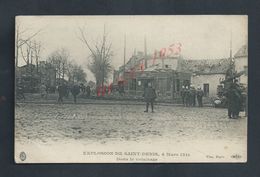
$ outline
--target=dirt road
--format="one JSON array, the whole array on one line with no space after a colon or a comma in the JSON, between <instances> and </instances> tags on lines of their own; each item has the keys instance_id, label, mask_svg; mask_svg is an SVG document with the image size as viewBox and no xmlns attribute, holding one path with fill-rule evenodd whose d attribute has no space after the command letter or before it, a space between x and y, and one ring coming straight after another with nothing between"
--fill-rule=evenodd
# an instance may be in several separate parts
<instances>
[{"instance_id":1,"label":"dirt road","mask_svg":"<svg viewBox=\"0 0 260 177\"><path fill-rule=\"evenodd\" d=\"M16 143L22 146L29 144L46 145L65 144L70 142L74 142L83 145L91 145L95 144L104 145L134 143L137 144L152 144L155 142L159 142L171 144L184 143L184 148L188 146L192 147L192 142L219 142L224 140L229 145L233 144L243 148L246 141L247 122L247 118L243 117L236 120L227 118L227 110L223 109L209 108L192 108L168 106L155 106L155 113L144 113L144 106L140 105L117 105L73 104L66 104L62 105L56 104L20 104L15 110L15 137Z\"/></svg>"}]
</instances>

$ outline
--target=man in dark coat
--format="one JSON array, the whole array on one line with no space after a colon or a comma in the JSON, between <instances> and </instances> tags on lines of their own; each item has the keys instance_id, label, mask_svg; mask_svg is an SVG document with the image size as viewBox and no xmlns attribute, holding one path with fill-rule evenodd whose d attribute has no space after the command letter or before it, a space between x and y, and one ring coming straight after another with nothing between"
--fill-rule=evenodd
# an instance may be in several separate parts
<instances>
[{"instance_id":1,"label":"man in dark coat","mask_svg":"<svg viewBox=\"0 0 260 177\"><path fill-rule=\"evenodd\" d=\"M185 106L188 107L190 102L190 91L188 86L187 85L184 91L184 94Z\"/></svg>"},{"instance_id":2,"label":"man in dark coat","mask_svg":"<svg viewBox=\"0 0 260 177\"><path fill-rule=\"evenodd\" d=\"M156 94L155 89L152 88L152 87L150 82L146 88L145 87L144 93L144 97L146 104L146 110L143 112L148 112L149 104L151 104L151 107L153 113L154 111L153 112L154 108L154 102L156 98Z\"/></svg>"},{"instance_id":3,"label":"man in dark coat","mask_svg":"<svg viewBox=\"0 0 260 177\"><path fill-rule=\"evenodd\" d=\"M185 106L185 86L182 86L182 88L180 92L181 97L183 106Z\"/></svg>"},{"instance_id":4,"label":"man in dark coat","mask_svg":"<svg viewBox=\"0 0 260 177\"><path fill-rule=\"evenodd\" d=\"M240 107L241 93L239 89L237 88L235 83L232 83L225 94L226 98L227 96L228 113L228 117L231 118L238 118Z\"/></svg>"},{"instance_id":5,"label":"man in dark coat","mask_svg":"<svg viewBox=\"0 0 260 177\"><path fill-rule=\"evenodd\" d=\"M204 93L202 89L200 88L202 87L198 87L197 92L196 96L197 94L197 99L199 107L203 107L202 100Z\"/></svg>"},{"instance_id":6,"label":"man in dark coat","mask_svg":"<svg viewBox=\"0 0 260 177\"><path fill-rule=\"evenodd\" d=\"M191 85L190 88L190 106L193 106L193 108L196 104L196 91L193 85Z\"/></svg>"},{"instance_id":7,"label":"man in dark coat","mask_svg":"<svg viewBox=\"0 0 260 177\"><path fill-rule=\"evenodd\" d=\"M80 92L80 87L76 84L72 86L71 91L72 94L74 98L74 103L78 102L77 101L77 96Z\"/></svg>"},{"instance_id":8,"label":"man in dark coat","mask_svg":"<svg viewBox=\"0 0 260 177\"><path fill-rule=\"evenodd\" d=\"M66 94L66 88L64 84L60 84L58 87L58 92L59 96L58 99L58 103L62 103L63 102L63 98Z\"/></svg>"}]
</instances>

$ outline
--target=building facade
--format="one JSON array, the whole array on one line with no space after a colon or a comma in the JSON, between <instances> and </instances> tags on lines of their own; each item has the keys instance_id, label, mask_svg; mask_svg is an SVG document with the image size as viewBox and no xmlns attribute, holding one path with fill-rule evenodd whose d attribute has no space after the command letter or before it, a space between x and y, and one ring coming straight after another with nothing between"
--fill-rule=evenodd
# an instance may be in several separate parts
<instances>
[{"instance_id":1,"label":"building facade","mask_svg":"<svg viewBox=\"0 0 260 177\"><path fill-rule=\"evenodd\" d=\"M201 87L204 92L204 96L207 97L216 97L217 95L217 91L221 81L225 80L226 71L227 71L230 66L230 63L231 59L210 59L206 60L183 60L181 65L181 69L192 73L191 78L191 84L195 87Z\"/></svg>"},{"instance_id":2,"label":"building facade","mask_svg":"<svg viewBox=\"0 0 260 177\"><path fill-rule=\"evenodd\" d=\"M55 68L51 66L51 64L41 61L37 66L33 64L27 64L23 66L19 67L16 68L15 74L16 80L16 84L22 85L24 87L24 91L29 93L38 92L41 84L45 84L46 86L51 88L56 86L56 73Z\"/></svg>"},{"instance_id":3,"label":"building facade","mask_svg":"<svg viewBox=\"0 0 260 177\"><path fill-rule=\"evenodd\" d=\"M235 71L239 73L239 72L243 72L243 73L238 79L239 83L240 83L247 87L248 83L248 49L247 45L243 45L234 56L235 70Z\"/></svg>"},{"instance_id":4,"label":"building facade","mask_svg":"<svg viewBox=\"0 0 260 177\"><path fill-rule=\"evenodd\" d=\"M124 84L125 91L130 94L141 95L141 94L146 83L150 82L156 90L159 97L163 98L176 99L180 98L180 91L182 86L188 86L193 85L195 88L200 87L202 88L206 97L212 98L217 96L218 88L224 85L220 83L225 80L227 70L229 69L232 62L235 64L235 71L239 72L243 71L243 75L238 78L240 83L247 85L247 62L248 58L247 53L247 46L245 45L235 54L233 60L232 58L214 59L192 60L185 59L180 56L159 58L155 58L152 56L144 56L141 52L137 55L133 55L125 65L120 67L119 70L115 71L113 81L115 85L119 82Z\"/></svg>"},{"instance_id":5,"label":"building facade","mask_svg":"<svg viewBox=\"0 0 260 177\"><path fill-rule=\"evenodd\" d=\"M191 73L178 70L178 66L180 58L178 57L173 57L155 58L151 55L145 56L140 51L137 55L133 55L125 65L118 68L120 69L114 72L113 79L113 83L119 85L123 83L125 92L128 94L134 95L138 97L143 95L144 88L148 83L152 84L156 91L159 99L177 99L180 97L180 93L182 85L188 86L190 85Z\"/></svg>"}]
</instances>

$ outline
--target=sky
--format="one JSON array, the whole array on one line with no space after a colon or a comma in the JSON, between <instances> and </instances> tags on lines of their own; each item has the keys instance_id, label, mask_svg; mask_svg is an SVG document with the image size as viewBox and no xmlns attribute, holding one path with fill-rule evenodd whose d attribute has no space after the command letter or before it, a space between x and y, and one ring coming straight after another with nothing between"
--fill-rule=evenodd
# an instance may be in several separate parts
<instances>
[{"instance_id":1,"label":"sky","mask_svg":"<svg viewBox=\"0 0 260 177\"><path fill-rule=\"evenodd\" d=\"M19 24L19 29L24 32L20 36L23 40L40 30L42 31L32 39L41 42L43 48L41 52L40 60L45 60L54 51L58 49L64 48L70 52L71 59L83 67L87 74L88 80L95 80L87 66L90 61L90 50L79 39L79 28L84 28L91 46L93 46L97 40L101 40L105 27L108 39L112 44L112 50L114 55L112 59L112 64L115 70L124 63L124 36L126 36L126 61L133 55L134 51L144 51L144 40L146 37L147 51L148 54L153 54L155 50L159 50L175 43L182 43L181 55L186 59L210 59L227 58L230 54L230 40L232 44L233 55L243 45L248 43L247 16L243 15L191 15L165 16L161 16L16 16L16 25ZM19 66L24 65L23 59L19 56Z\"/></svg>"}]
</instances>

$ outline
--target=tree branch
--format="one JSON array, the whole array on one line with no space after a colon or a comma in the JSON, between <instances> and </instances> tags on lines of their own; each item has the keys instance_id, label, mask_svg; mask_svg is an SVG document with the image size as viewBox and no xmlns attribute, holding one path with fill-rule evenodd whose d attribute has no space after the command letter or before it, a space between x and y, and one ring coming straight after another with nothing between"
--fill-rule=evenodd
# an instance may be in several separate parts
<instances>
[{"instance_id":1,"label":"tree branch","mask_svg":"<svg viewBox=\"0 0 260 177\"><path fill-rule=\"evenodd\" d=\"M30 40L42 31L42 29L39 30L35 33L26 39L21 41L24 41L22 43L18 45L18 49L20 47Z\"/></svg>"},{"instance_id":2,"label":"tree branch","mask_svg":"<svg viewBox=\"0 0 260 177\"><path fill-rule=\"evenodd\" d=\"M88 42L85 36L85 34L82 28L79 28L81 34L81 38L78 38L86 45L93 55L95 55L94 51L93 51Z\"/></svg>"}]
</instances>

